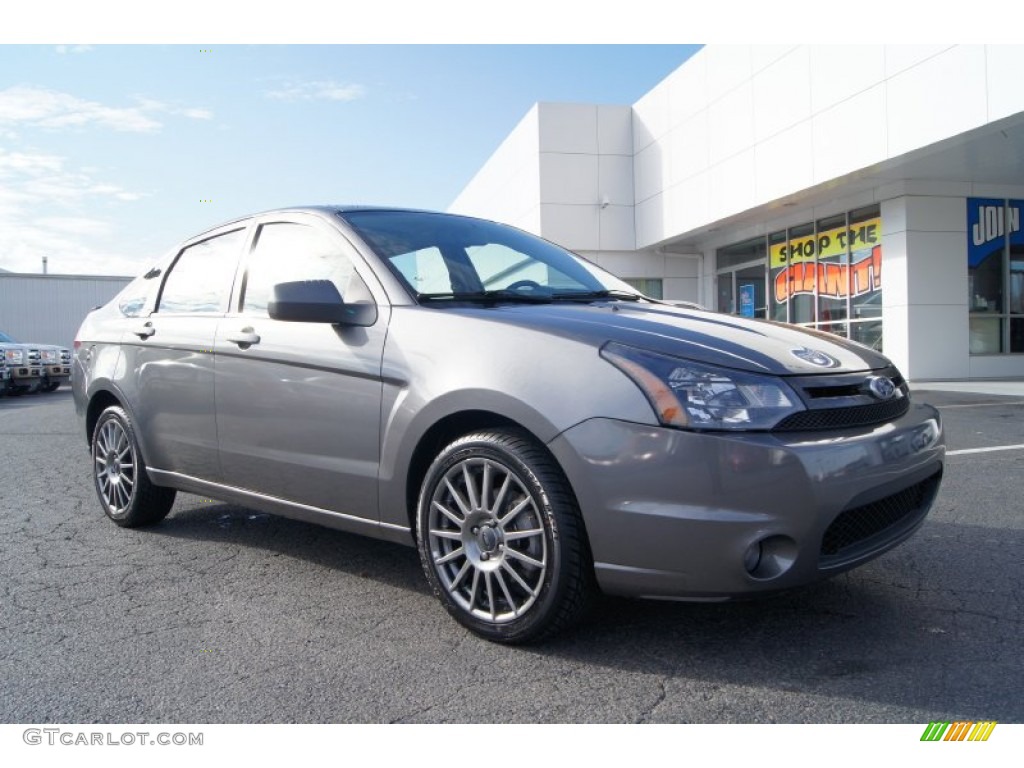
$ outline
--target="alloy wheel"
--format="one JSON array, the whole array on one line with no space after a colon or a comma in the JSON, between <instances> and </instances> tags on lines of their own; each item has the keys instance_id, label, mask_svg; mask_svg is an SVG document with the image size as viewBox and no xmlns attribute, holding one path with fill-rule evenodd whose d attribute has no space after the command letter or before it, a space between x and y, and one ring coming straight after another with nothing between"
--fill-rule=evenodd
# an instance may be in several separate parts
<instances>
[{"instance_id":1,"label":"alloy wheel","mask_svg":"<svg viewBox=\"0 0 1024 768\"><path fill-rule=\"evenodd\" d=\"M112 515L125 514L130 504L135 490L136 474L136 462L131 443L122 425L116 419L108 419L100 428L95 441L93 453L96 482L100 495Z\"/></svg>"},{"instance_id":2,"label":"alloy wheel","mask_svg":"<svg viewBox=\"0 0 1024 768\"><path fill-rule=\"evenodd\" d=\"M520 618L533 606L541 592L549 565L549 554L544 518L524 479L506 465L489 458L473 457L461 460L450 467L436 485L430 500L428 519L429 555L442 586L460 607L475 618L491 624L504 624Z\"/></svg>"}]
</instances>

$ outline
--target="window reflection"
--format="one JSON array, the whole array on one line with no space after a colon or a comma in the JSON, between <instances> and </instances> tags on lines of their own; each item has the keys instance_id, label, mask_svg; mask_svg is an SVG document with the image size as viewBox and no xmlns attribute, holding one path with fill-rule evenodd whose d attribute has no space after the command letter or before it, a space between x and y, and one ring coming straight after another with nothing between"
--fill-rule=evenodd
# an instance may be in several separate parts
<instances>
[{"instance_id":1,"label":"window reflection","mask_svg":"<svg viewBox=\"0 0 1024 768\"><path fill-rule=\"evenodd\" d=\"M224 313L227 309L238 258L245 235L245 229L240 229L208 239L187 248L181 253L170 270L163 287L157 312L170 313Z\"/></svg>"},{"instance_id":2,"label":"window reflection","mask_svg":"<svg viewBox=\"0 0 1024 768\"><path fill-rule=\"evenodd\" d=\"M352 302L369 297L349 258L343 253L340 244L319 230L306 225L287 222L262 224L248 262L242 309L244 313L266 315L273 286L279 283L303 280L329 280L334 283L343 299Z\"/></svg>"}]
</instances>

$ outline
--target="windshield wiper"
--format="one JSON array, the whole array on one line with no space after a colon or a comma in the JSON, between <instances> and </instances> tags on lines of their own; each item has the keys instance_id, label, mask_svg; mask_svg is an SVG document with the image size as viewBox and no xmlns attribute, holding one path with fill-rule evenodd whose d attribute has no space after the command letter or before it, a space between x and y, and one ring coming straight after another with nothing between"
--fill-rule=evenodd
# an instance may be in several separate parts
<instances>
[{"instance_id":1,"label":"windshield wiper","mask_svg":"<svg viewBox=\"0 0 1024 768\"><path fill-rule=\"evenodd\" d=\"M552 293L528 293L503 289L480 291L423 293L417 294L417 299L422 302L442 301L496 302L550 303L552 299Z\"/></svg>"},{"instance_id":2,"label":"windshield wiper","mask_svg":"<svg viewBox=\"0 0 1024 768\"><path fill-rule=\"evenodd\" d=\"M643 295L615 289L606 289L595 291L584 291L560 292L552 294L552 298L559 300L583 300L588 301L602 299L612 299L624 301L656 301Z\"/></svg>"}]
</instances>

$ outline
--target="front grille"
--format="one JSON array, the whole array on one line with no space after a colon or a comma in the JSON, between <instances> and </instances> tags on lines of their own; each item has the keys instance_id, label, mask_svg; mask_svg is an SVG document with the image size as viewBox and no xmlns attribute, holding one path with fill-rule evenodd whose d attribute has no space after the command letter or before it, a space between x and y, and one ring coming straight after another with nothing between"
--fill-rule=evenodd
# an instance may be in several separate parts
<instances>
[{"instance_id":1,"label":"front grille","mask_svg":"<svg viewBox=\"0 0 1024 768\"><path fill-rule=\"evenodd\" d=\"M776 425L772 431L809 431L868 426L886 422L899 418L909 410L910 402L908 396L872 404L835 408L828 408L804 411L790 415Z\"/></svg>"},{"instance_id":2,"label":"front grille","mask_svg":"<svg viewBox=\"0 0 1024 768\"><path fill-rule=\"evenodd\" d=\"M928 508L937 490L942 471L906 489L874 502L846 510L836 517L824 534L821 549L822 559L841 560L861 545L876 537L876 545L881 544L891 536L903 531L907 524L916 521Z\"/></svg>"}]
</instances>

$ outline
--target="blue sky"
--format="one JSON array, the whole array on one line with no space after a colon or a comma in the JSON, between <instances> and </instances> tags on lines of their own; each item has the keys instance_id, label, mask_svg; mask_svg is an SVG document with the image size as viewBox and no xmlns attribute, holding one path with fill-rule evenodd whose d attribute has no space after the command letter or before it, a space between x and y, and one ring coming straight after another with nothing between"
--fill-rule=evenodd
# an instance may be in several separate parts
<instances>
[{"instance_id":1,"label":"blue sky","mask_svg":"<svg viewBox=\"0 0 1024 768\"><path fill-rule=\"evenodd\" d=\"M135 274L183 238L232 217L279 206L312 203L382 203L444 210L535 101L558 101L631 104L692 55L696 45L503 45L473 46L275 45L193 45L0 45L0 269L36 272L47 254L51 273Z\"/></svg>"}]
</instances>

